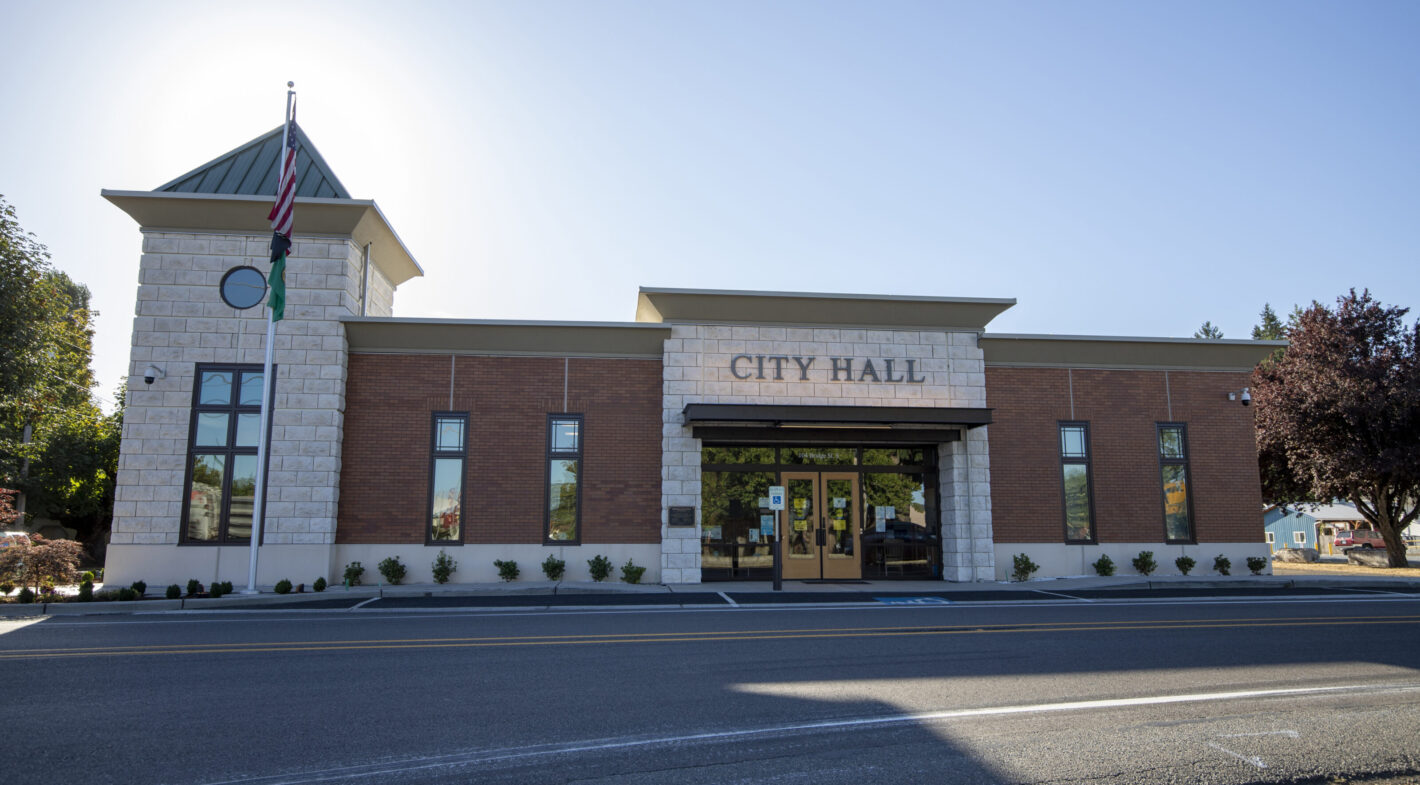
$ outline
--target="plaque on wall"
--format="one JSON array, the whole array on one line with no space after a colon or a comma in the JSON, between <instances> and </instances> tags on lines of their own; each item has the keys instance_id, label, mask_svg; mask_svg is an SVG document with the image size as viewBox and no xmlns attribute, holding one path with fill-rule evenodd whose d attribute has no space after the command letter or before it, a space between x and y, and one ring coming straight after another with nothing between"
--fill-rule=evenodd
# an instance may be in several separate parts
<instances>
[{"instance_id":1,"label":"plaque on wall","mask_svg":"<svg viewBox=\"0 0 1420 785\"><path fill-rule=\"evenodd\" d=\"M693 527L695 524L695 508L692 506L673 506L668 508L668 526L674 526Z\"/></svg>"}]
</instances>

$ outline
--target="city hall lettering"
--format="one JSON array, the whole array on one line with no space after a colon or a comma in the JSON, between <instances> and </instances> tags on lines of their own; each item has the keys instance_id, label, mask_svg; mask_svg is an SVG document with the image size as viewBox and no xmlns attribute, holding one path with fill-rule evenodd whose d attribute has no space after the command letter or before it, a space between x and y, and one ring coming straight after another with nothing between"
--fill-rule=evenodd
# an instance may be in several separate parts
<instances>
[{"instance_id":1,"label":"city hall lettering","mask_svg":"<svg viewBox=\"0 0 1420 785\"><path fill-rule=\"evenodd\" d=\"M894 358L879 358L877 366L872 359L863 359L861 365L855 365L857 358L849 357L828 357L830 381L923 384L927 377L916 375L916 359L903 359L905 369L896 366ZM730 367L731 374L737 379L771 379L782 382L786 366L791 374L796 370L800 381L808 381L808 373L818 356L754 355L740 354L731 358Z\"/></svg>"}]
</instances>

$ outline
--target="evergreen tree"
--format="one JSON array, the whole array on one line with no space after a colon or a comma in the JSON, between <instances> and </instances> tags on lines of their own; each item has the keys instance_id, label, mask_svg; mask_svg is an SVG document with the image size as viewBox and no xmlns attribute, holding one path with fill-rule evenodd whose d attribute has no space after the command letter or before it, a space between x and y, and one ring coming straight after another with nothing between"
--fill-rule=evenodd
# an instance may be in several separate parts
<instances>
[{"instance_id":1,"label":"evergreen tree","mask_svg":"<svg viewBox=\"0 0 1420 785\"><path fill-rule=\"evenodd\" d=\"M1198 331L1194 333L1193 338L1200 339L1218 340L1224 337L1222 331L1209 321L1205 321Z\"/></svg>"}]
</instances>

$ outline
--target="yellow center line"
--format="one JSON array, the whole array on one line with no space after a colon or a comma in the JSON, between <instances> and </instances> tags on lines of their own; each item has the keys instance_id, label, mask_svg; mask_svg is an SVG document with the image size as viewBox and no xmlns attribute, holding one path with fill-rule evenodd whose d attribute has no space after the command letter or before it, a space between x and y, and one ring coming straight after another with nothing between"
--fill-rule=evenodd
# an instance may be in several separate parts
<instances>
[{"instance_id":1,"label":"yellow center line","mask_svg":"<svg viewBox=\"0 0 1420 785\"><path fill-rule=\"evenodd\" d=\"M170 654L257 653L393 649L421 649L724 641L746 641L869 637L918 637L927 636L1139 630L1170 630L1318 626L1370 626L1420 623L1420 616L1379 616L1375 617L1320 617L1285 619L1242 619L1110 622L1078 622L1015 624L745 631L597 634L463 638L420 638L355 641L317 641L193 644L161 644L146 646L0 650L0 660Z\"/></svg>"}]
</instances>

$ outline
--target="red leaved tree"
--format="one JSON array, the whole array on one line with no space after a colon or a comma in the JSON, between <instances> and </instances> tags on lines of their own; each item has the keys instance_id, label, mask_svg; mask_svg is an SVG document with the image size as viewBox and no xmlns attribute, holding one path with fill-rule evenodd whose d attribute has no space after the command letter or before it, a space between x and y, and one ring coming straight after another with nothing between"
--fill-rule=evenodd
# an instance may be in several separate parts
<instances>
[{"instance_id":1,"label":"red leaved tree","mask_svg":"<svg viewBox=\"0 0 1420 785\"><path fill-rule=\"evenodd\" d=\"M1332 309L1317 303L1303 312L1288 336L1292 343L1281 356L1262 363L1254 373L1252 387L1265 497L1275 500L1348 498L1385 540L1391 567L1408 566L1401 531L1420 515L1420 357L1420 321L1408 328L1401 321L1409 309L1383 306L1365 290L1359 295L1353 290Z\"/></svg>"},{"instance_id":2,"label":"red leaved tree","mask_svg":"<svg viewBox=\"0 0 1420 785\"><path fill-rule=\"evenodd\" d=\"M37 590L58 585L74 583L78 577L77 565L83 554L82 545L75 540L47 539L37 534L31 534L32 545L13 545L0 550L0 578L17 580L22 585Z\"/></svg>"}]
</instances>

